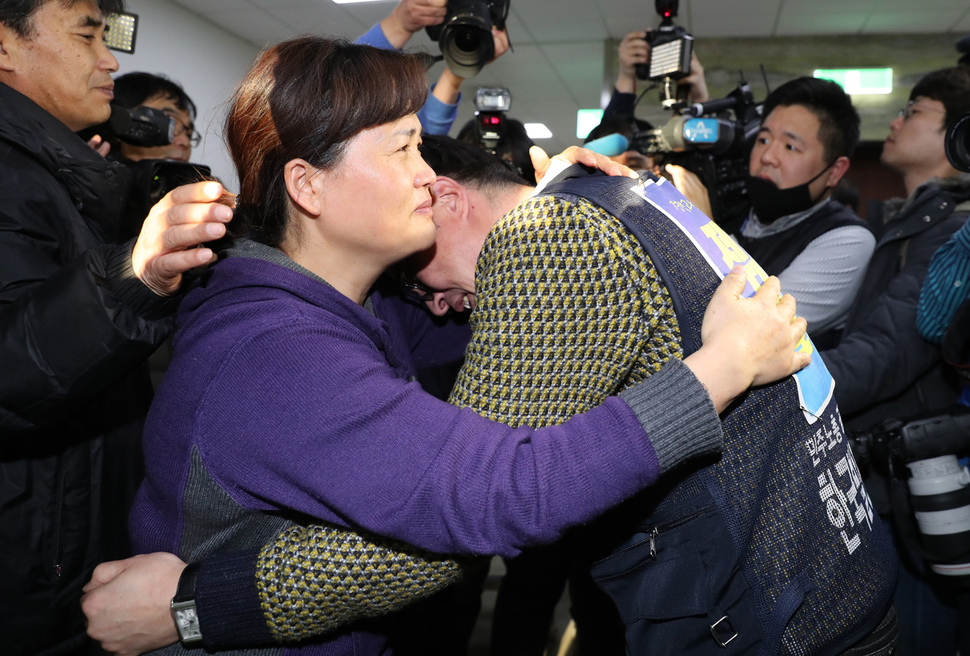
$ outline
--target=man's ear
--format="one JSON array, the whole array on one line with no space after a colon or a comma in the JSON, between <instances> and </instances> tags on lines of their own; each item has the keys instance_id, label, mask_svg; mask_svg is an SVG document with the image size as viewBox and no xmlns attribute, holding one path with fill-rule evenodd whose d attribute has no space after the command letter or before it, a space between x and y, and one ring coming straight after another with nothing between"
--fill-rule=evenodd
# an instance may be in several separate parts
<instances>
[{"instance_id":1,"label":"man's ear","mask_svg":"<svg viewBox=\"0 0 970 656\"><path fill-rule=\"evenodd\" d=\"M301 158L288 161L284 167L284 182L291 201L305 214L313 218L319 217L323 210L323 180L324 176L321 171Z\"/></svg>"},{"instance_id":2,"label":"man's ear","mask_svg":"<svg viewBox=\"0 0 970 656\"><path fill-rule=\"evenodd\" d=\"M837 185L848 170L850 166L850 162L849 158L845 156L840 156L833 164L829 170L826 180L826 187L834 187Z\"/></svg>"},{"instance_id":3,"label":"man's ear","mask_svg":"<svg viewBox=\"0 0 970 656\"><path fill-rule=\"evenodd\" d=\"M452 216L465 216L467 206L467 196L463 187L453 179L439 175L431 188L434 199L433 208L437 218L439 212L446 213Z\"/></svg>"},{"instance_id":4,"label":"man's ear","mask_svg":"<svg viewBox=\"0 0 970 656\"><path fill-rule=\"evenodd\" d=\"M18 44L18 35L4 23L0 23L0 71L5 72L12 72L14 69L13 54Z\"/></svg>"}]
</instances>

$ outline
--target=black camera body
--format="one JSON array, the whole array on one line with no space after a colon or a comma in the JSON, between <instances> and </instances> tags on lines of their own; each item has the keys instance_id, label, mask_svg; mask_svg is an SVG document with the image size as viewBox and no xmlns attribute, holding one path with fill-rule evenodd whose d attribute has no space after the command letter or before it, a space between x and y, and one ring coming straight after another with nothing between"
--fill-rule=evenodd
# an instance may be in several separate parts
<instances>
[{"instance_id":1,"label":"black camera body","mask_svg":"<svg viewBox=\"0 0 970 656\"><path fill-rule=\"evenodd\" d=\"M124 211L120 233L122 240L139 235L144 220L153 206L169 192L182 185L213 179L210 168L203 165L172 160L146 159L138 161L121 160L132 171L132 180Z\"/></svg>"},{"instance_id":2,"label":"black camera body","mask_svg":"<svg viewBox=\"0 0 970 656\"><path fill-rule=\"evenodd\" d=\"M511 0L448 0L446 18L442 24L427 27L426 32L431 39L438 42L443 57L450 70L456 75L463 78L473 77L479 73L486 63L495 56L494 43L491 31L493 26L500 30L504 30Z\"/></svg>"},{"instance_id":3,"label":"black camera body","mask_svg":"<svg viewBox=\"0 0 970 656\"><path fill-rule=\"evenodd\" d=\"M749 207L746 180L748 174L750 150L760 127L760 104L755 103L750 87L743 80L726 98L679 107L676 115L660 128L634 134L632 148L653 158L655 164L662 166L668 163L681 166L695 173L709 190L714 221L723 222L746 214Z\"/></svg>"},{"instance_id":4,"label":"black camera body","mask_svg":"<svg viewBox=\"0 0 970 656\"><path fill-rule=\"evenodd\" d=\"M945 151L950 164L959 171L970 172L970 111L957 119L947 132L945 139Z\"/></svg>"},{"instance_id":5,"label":"black camera body","mask_svg":"<svg viewBox=\"0 0 970 656\"><path fill-rule=\"evenodd\" d=\"M167 145L173 142L174 136L175 124L173 119L161 110L143 106L132 109L111 105L111 117L106 123L93 129L110 140L116 139L135 146L146 147L153 147Z\"/></svg>"},{"instance_id":6,"label":"black camera body","mask_svg":"<svg viewBox=\"0 0 970 656\"><path fill-rule=\"evenodd\" d=\"M954 587L970 588L970 472L959 464L958 455L970 452L970 406L956 406L948 412L905 419L890 419L879 424L869 431L853 433L849 440L854 455L862 471L872 468L888 477L892 486L904 484L908 491L908 508L900 508L901 503L894 502L893 507L900 525L911 525L910 514L915 518L922 552L931 570L944 582Z\"/></svg>"}]
</instances>

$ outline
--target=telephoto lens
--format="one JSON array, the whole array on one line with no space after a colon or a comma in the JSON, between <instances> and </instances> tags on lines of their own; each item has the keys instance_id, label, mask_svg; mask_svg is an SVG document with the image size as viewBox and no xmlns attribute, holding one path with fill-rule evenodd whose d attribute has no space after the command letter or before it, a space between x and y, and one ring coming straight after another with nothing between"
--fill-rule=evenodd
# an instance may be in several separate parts
<instances>
[{"instance_id":1,"label":"telephoto lens","mask_svg":"<svg viewBox=\"0 0 970 656\"><path fill-rule=\"evenodd\" d=\"M912 474L908 482L915 516L932 571L945 578L948 583L961 587L970 587L970 473L965 467L961 467L955 455L946 455L907 463Z\"/></svg>"}]
</instances>

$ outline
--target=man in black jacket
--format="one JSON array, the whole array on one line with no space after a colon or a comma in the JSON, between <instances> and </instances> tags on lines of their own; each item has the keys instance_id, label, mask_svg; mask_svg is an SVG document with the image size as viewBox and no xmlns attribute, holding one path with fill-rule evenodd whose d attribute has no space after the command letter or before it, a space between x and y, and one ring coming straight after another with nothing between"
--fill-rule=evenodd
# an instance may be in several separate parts
<instances>
[{"instance_id":1,"label":"man in black jacket","mask_svg":"<svg viewBox=\"0 0 970 656\"><path fill-rule=\"evenodd\" d=\"M920 290L932 256L970 216L970 177L955 170L947 160L944 145L945 132L955 120L970 109L970 67L960 66L928 73L913 87L909 102L892 123L880 160L902 174L908 198L892 199L869 209L869 219L878 234L876 248L847 320L841 344L821 354L836 383L835 395L848 428L867 431L883 420L942 410L955 403L960 393L954 381L946 377L940 348L920 338L916 322ZM957 627L970 633L970 618L957 618L953 605L939 598L951 594L932 584L922 569L921 558L901 542L896 542L901 555L900 581L895 602L900 617L901 653L926 654L954 654ZM873 476L866 483L878 511L888 517L891 509L884 479Z\"/></svg>"},{"instance_id":2,"label":"man in black jacket","mask_svg":"<svg viewBox=\"0 0 970 656\"><path fill-rule=\"evenodd\" d=\"M136 242L110 246L127 191L128 175L123 165L107 162L100 153L73 133L107 120L117 62L104 45L105 14L123 10L124 0L26 0L0 3L0 363L0 567L0 624L5 654L73 654L87 651L79 602L82 587L99 561L126 553L125 518L141 465L139 435L150 394L142 363L169 332L182 273L211 259L211 251L193 246L222 235L232 212L227 207L192 203L217 199L223 191L216 182L177 189L152 210Z\"/></svg>"}]
</instances>

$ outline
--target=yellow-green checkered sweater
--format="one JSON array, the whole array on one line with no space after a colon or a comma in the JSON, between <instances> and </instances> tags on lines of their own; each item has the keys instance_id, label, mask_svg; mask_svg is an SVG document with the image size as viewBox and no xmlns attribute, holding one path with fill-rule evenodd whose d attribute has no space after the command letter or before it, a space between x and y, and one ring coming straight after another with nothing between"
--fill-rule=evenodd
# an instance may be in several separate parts
<instances>
[{"instance_id":1,"label":"yellow-green checkered sweater","mask_svg":"<svg viewBox=\"0 0 970 656\"><path fill-rule=\"evenodd\" d=\"M471 318L474 334L450 401L507 424L540 427L556 424L602 403L606 398L659 370L668 359L682 356L673 304L651 261L619 221L583 199L576 202L552 197L537 197L518 206L497 223L484 244L476 272L476 308ZM460 577L460 564L390 542L372 541L342 529L330 527L296 527L285 532L261 552L258 570L258 589L268 625L277 640L286 641L318 635L360 618L382 615L439 590Z\"/></svg>"}]
</instances>

